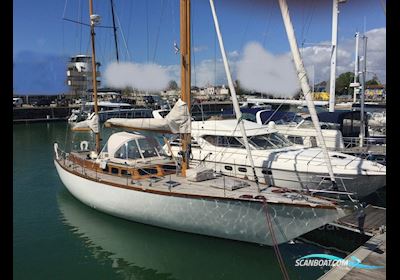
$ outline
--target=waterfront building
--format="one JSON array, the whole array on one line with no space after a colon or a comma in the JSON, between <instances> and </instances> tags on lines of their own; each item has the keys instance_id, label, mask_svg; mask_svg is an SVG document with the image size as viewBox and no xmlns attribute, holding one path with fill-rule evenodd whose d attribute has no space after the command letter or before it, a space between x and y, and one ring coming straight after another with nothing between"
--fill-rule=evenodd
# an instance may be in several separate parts
<instances>
[{"instance_id":1,"label":"waterfront building","mask_svg":"<svg viewBox=\"0 0 400 280\"><path fill-rule=\"evenodd\" d=\"M66 82L70 89L70 98L79 98L85 96L87 92L87 90L92 88L92 73L91 56L87 55L77 55L71 57L67 65L67 78ZM99 68L101 64L98 61L96 64L96 77L100 77L100 73ZM97 86L100 87L100 80L97 80Z\"/></svg>"}]
</instances>

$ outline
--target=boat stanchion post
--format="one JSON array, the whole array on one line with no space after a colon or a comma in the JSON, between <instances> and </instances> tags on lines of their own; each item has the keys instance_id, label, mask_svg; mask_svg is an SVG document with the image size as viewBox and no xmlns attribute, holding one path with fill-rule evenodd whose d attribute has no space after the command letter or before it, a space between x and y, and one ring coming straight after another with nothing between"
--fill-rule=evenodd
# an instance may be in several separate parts
<instances>
[{"instance_id":1,"label":"boat stanchion post","mask_svg":"<svg viewBox=\"0 0 400 280\"><path fill-rule=\"evenodd\" d=\"M359 229L361 234L364 234L364 226L366 215L365 211L364 210L365 206L365 202L361 203L360 203L357 210L358 230Z\"/></svg>"}]
</instances>

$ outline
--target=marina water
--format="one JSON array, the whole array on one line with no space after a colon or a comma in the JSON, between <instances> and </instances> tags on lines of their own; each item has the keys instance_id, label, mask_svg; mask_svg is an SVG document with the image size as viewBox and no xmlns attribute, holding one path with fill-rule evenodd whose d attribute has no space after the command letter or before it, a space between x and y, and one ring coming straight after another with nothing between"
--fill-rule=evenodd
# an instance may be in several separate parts
<instances>
[{"instance_id":1,"label":"marina water","mask_svg":"<svg viewBox=\"0 0 400 280\"><path fill-rule=\"evenodd\" d=\"M179 232L136 223L113 217L90 208L76 200L65 188L57 175L53 162L53 142L58 141L63 147L68 130L65 122L49 123L15 124L13 128L13 267L14 279L196 279L282 279L282 275L272 247ZM294 244L284 244L279 246L291 279L318 279L329 267L295 267L296 259L308 254L331 254L345 258L345 254L302 242L297 240ZM349 253L355 246L349 244Z\"/></svg>"}]
</instances>

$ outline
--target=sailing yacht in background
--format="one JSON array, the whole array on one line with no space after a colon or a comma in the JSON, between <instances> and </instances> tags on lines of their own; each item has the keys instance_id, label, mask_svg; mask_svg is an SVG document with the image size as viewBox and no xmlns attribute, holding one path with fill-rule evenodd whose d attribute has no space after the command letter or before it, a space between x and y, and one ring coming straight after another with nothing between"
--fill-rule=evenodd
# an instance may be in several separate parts
<instances>
[{"instance_id":1,"label":"sailing yacht in background","mask_svg":"<svg viewBox=\"0 0 400 280\"><path fill-rule=\"evenodd\" d=\"M190 109L190 0L181 0L181 18L182 100L178 101L168 117L160 121L159 127L167 127L174 133L181 135L183 159L181 163L165 155L155 139L138 133L118 132L111 135L105 145L101 148L98 127L94 126L96 138L96 150L89 150L82 144L81 150L64 153L55 142L54 149L55 155L54 163L61 180L68 190L78 199L93 208L115 216L138 222L181 231L269 245L274 245L288 241L345 215L347 210L352 210L334 200L315 197L302 193L276 187L268 187L261 183L224 176L217 176L212 170L202 167L189 169L189 147L191 126ZM98 20L98 16L93 14L93 4L90 0L90 11L92 38L93 63L95 63L94 27ZM98 124L97 89L94 83L95 118Z\"/></svg>"}]
</instances>

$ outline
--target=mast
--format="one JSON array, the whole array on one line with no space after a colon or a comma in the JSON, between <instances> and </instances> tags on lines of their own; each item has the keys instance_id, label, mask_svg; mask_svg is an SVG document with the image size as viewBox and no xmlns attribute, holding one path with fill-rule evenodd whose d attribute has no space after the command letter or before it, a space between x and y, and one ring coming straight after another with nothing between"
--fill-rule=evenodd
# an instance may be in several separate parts
<instances>
[{"instance_id":1,"label":"mast","mask_svg":"<svg viewBox=\"0 0 400 280\"><path fill-rule=\"evenodd\" d=\"M95 115L98 119L98 114L97 93L97 78L96 67L95 46L95 32L94 28L95 26L99 21L99 16L94 14L93 13L93 0L89 0L89 4L90 24L91 36L92 58L92 75L93 91L94 109ZM95 132L96 144L96 152L99 153L100 151L100 136L99 131Z\"/></svg>"},{"instance_id":2,"label":"mast","mask_svg":"<svg viewBox=\"0 0 400 280\"><path fill-rule=\"evenodd\" d=\"M334 112L335 100L335 90L336 74L337 52L337 41L338 37L337 32L338 25L339 3L343 3L347 1L348 0L332 0L333 1L332 18L332 41L331 58L330 79L329 112Z\"/></svg>"},{"instance_id":3,"label":"mast","mask_svg":"<svg viewBox=\"0 0 400 280\"><path fill-rule=\"evenodd\" d=\"M337 37L338 15L338 1L340 0L333 0L332 22L332 32L331 61L330 76L329 107L329 112L334 112L335 100L335 88L336 72L337 50Z\"/></svg>"},{"instance_id":4,"label":"mast","mask_svg":"<svg viewBox=\"0 0 400 280\"><path fill-rule=\"evenodd\" d=\"M328 170L333 186L336 187L336 184L331 163L329 156L322 133L315 107L312 99L311 92L307 75L300 54L295 35L293 26L291 21L287 4L285 0L279 0L280 8L284 23L290 46L296 68L298 77L301 85L302 91L306 100L307 104L311 117L313 123L317 133L317 137L322 149L325 160L327 164Z\"/></svg>"},{"instance_id":5,"label":"mast","mask_svg":"<svg viewBox=\"0 0 400 280\"><path fill-rule=\"evenodd\" d=\"M113 0L110 0L111 4L112 19L113 25L114 36L115 46L117 62L119 63L119 54L118 50L117 35L116 33L117 29L115 25L115 21L114 8Z\"/></svg>"},{"instance_id":6,"label":"mast","mask_svg":"<svg viewBox=\"0 0 400 280\"><path fill-rule=\"evenodd\" d=\"M367 62L366 60L367 56L367 38L364 34L363 36L364 46L363 52L364 51L363 59L363 63L362 84L362 90L360 98L360 147L363 147L365 136L365 132L364 111L365 94L366 80L366 76L367 70L366 72Z\"/></svg>"},{"instance_id":7,"label":"mast","mask_svg":"<svg viewBox=\"0 0 400 280\"><path fill-rule=\"evenodd\" d=\"M357 84L357 81L359 73L359 53L358 55L359 47L359 32L356 32L355 36L356 40L355 53L355 61L354 78L354 82L353 84L354 88L353 99L353 103L356 103L358 91L359 91L359 84Z\"/></svg>"},{"instance_id":8,"label":"mast","mask_svg":"<svg viewBox=\"0 0 400 280\"><path fill-rule=\"evenodd\" d=\"M258 178L256 174L253 160L245 129L240 108L235 90L230 72L229 66L223 42L215 9L213 0L210 0L210 4L214 21L216 31L220 47L221 53L223 60L225 70L232 98L232 101L235 112L236 118L243 137L244 142L247 152L249 161L252 168L254 179L257 184L258 192L260 192L258 181Z\"/></svg>"},{"instance_id":9,"label":"mast","mask_svg":"<svg viewBox=\"0 0 400 280\"><path fill-rule=\"evenodd\" d=\"M187 105L190 116L191 102L191 49L190 45L191 41L190 24L190 0L180 0L180 40L181 62L181 98ZM189 157L190 151L191 133L185 133L181 134L182 152L182 176L186 176L186 171L189 166Z\"/></svg>"}]
</instances>

